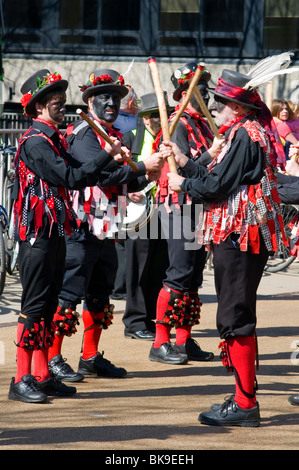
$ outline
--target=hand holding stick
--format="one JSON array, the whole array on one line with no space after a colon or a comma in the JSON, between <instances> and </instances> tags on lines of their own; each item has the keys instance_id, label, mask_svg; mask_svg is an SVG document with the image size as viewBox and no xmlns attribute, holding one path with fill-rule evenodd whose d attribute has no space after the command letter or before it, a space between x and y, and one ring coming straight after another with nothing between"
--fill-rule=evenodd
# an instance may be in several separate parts
<instances>
[{"instance_id":1,"label":"hand holding stick","mask_svg":"<svg viewBox=\"0 0 299 470\"><path fill-rule=\"evenodd\" d=\"M161 84L158 70L156 60L153 58L149 58L148 62L152 77L153 81L154 88L157 98L161 123L162 132L164 140L170 140L170 135L168 119L167 111L164 97L164 93ZM177 173L176 163L173 156L169 156L167 160L169 165L170 171L173 173Z\"/></svg>"},{"instance_id":2,"label":"hand holding stick","mask_svg":"<svg viewBox=\"0 0 299 470\"><path fill-rule=\"evenodd\" d=\"M113 144L113 140L98 126L97 125L93 120L80 109L77 109L76 112L78 114L95 130L97 134L101 136L105 141L111 145ZM126 160L130 167L135 171L139 170L138 169L137 165L131 160ZM125 156L125 153L122 149L121 154Z\"/></svg>"}]
</instances>

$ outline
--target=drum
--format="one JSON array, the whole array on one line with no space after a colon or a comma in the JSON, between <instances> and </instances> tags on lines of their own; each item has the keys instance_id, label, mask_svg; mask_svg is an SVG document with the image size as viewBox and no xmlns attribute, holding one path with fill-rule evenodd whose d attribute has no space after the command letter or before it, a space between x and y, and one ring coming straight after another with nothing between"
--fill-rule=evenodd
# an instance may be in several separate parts
<instances>
[{"instance_id":1,"label":"drum","mask_svg":"<svg viewBox=\"0 0 299 470\"><path fill-rule=\"evenodd\" d=\"M156 186L156 182L150 182L141 192L144 197L142 201L138 203L128 199L128 204L126 210L126 215L123 219L122 224L120 230L125 232L132 231L138 231L142 227L146 225L150 219L153 213L154 207L154 198L152 189Z\"/></svg>"}]
</instances>

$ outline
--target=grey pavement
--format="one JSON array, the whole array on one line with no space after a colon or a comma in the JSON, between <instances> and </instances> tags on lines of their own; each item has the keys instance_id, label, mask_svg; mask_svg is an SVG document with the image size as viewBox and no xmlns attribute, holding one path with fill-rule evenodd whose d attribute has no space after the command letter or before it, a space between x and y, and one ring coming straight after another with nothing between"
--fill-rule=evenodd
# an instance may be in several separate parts
<instances>
[{"instance_id":1,"label":"grey pavement","mask_svg":"<svg viewBox=\"0 0 299 470\"><path fill-rule=\"evenodd\" d=\"M127 368L128 374L124 379L87 378L77 385L77 394L71 398L51 398L48 403L39 405L27 404L8 400L7 395L10 381L15 372L15 337L17 317L20 309L21 288L17 275L8 277L6 286L0 300L0 450L100 450L105 457L105 452L129 451L133 454L139 451L160 452L189 450L195 456L202 450L299 450L299 407L289 405L288 398L290 394L299 393L298 314L299 307L298 280L299 263L294 263L284 272L264 275L259 289L257 306L258 322L259 369L257 370L258 396L261 412L261 424L260 428L216 427L201 425L198 421L199 413L208 409L212 403L221 403L224 397L234 392L234 377L226 372L219 358L219 339L215 326L215 318L217 306L212 271L206 270L200 294L203 304L200 324L193 329L193 336L203 349L215 352L215 359L208 363L189 362L183 366L174 366L148 361L150 342L124 338L122 315L125 305L124 301L115 301L116 310L112 326L101 336L100 349L112 363ZM64 340L63 355L75 370L78 364L82 339L82 326L81 321L78 333Z\"/></svg>"}]
</instances>

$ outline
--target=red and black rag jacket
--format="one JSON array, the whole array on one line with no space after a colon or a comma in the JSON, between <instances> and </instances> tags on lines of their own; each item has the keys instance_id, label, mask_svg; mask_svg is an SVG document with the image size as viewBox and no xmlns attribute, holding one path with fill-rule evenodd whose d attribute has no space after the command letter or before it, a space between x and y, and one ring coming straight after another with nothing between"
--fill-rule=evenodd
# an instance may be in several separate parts
<instances>
[{"instance_id":1,"label":"red and black rag jacket","mask_svg":"<svg viewBox=\"0 0 299 470\"><path fill-rule=\"evenodd\" d=\"M28 139L34 139L37 143L39 139L45 139L49 147L49 151L55 153L57 159L62 159L59 151L51 139L37 128L32 127L21 137L15 160L17 194L15 194L14 212L16 233L21 240L26 240L27 236L36 237L40 229L46 225L49 225L49 237L51 234L54 224L56 224L59 236L70 235L75 225L75 217L71 207L69 192L67 188L60 183L55 186L47 181L46 177L40 177L35 171L28 167L22 157L22 152L24 144Z\"/></svg>"}]
</instances>

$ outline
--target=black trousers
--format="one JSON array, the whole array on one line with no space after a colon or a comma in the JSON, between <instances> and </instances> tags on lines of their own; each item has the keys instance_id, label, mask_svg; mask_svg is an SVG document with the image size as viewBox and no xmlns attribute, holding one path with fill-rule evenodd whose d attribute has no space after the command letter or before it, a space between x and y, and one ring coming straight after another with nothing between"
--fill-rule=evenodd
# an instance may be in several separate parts
<instances>
[{"instance_id":1,"label":"black trousers","mask_svg":"<svg viewBox=\"0 0 299 470\"><path fill-rule=\"evenodd\" d=\"M194 216L194 208L188 207L178 209L171 205L172 212L168 214L163 205L159 206L162 230L167 243L169 263L163 283L170 288L181 292L190 291L196 292L202 283L203 277L203 273L206 257L205 248L200 246L195 239L195 227L198 219Z\"/></svg>"},{"instance_id":2,"label":"black trousers","mask_svg":"<svg viewBox=\"0 0 299 470\"><path fill-rule=\"evenodd\" d=\"M155 327L152 322L156 317L156 303L168 263L168 259L167 244L166 240L156 239L143 239L139 238L135 239L128 238L125 243L126 257L126 289L127 295L126 308L123 317L123 322L125 326L125 331L138 331L147 328L151 330Z\"/></svg>"},{"instance_id":3,"label":"black trousers","mask_svg":"<svg viewBox=\"0 0 299 470\"><path fill-rule=\"evenodd\" d=\"M19 256L19 270L22 287L21 308L21 313L27 316L32 322L39 323L42 317L47 323L51 321L56 310L58 301L58 296L63 282L65 255L65 241L64 237L59 237L56 226L54 226L50 237L47 229L39 233L33 244L33 238L26 241L20 241ZM22 322L22 317L18 320Z\"/></svg>"},{"instance_id":4,"label":"black trousers","mask_svg":"<svg viewBox=\"0 0 299 470\"><path fill-rule=\"evenodd\" d=\"M117 268L117 255L115 247L115 241L111 239L100 240L96 236L85 233L83 229L80 234L74 235L67 240L66 247L65 273L63 280L63 285L58 298L66 302L64 305L76 306L84 299L84 308L90 311L100 312L104 306L109 302L109 297L113 290Z\"/></svg>"},{"instance_id":5,"label":"black trousers","mask_svg":"<svg viewBox=\"0 0 299 470\"><path fill-rule=\"evenodd\" d=\"M253 254L250 252L241 252L236 243L237 236L232 235L218 245L213 245L214 252L213 257L214 267L215 285L218 299L217 318L217 326L219 334L221 338L227 338L237 336L250 336L254 335L256 326L256 294L268 257L268 253L262 243L261 254Z\"/></svg>"}]
</instances>

